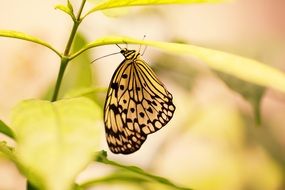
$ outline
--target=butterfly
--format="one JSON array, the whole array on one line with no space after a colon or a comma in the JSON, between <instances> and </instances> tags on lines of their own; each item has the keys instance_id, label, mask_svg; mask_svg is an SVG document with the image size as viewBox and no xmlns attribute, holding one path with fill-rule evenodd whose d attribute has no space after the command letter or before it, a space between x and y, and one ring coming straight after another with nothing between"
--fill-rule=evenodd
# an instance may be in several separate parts
<instances>
[{"instance_id":1,"label":"butterfly","mask_svg":"<svg viewBox=\"0 0 285 190\"><path fill-rule=\"evenodd\" d=\"M167 124L172 117L176 108L173 102L173 96L160 81L147 63L142 58L139 52L135 50L130 50L126 48L121 48L120 52L125 58L117 68L112 77L109 86L104 107L104 119L106 138L109 148L113 153L130 154L138 150L145 141L148 135L157 131Z\"/></svg>"}]
</instances>

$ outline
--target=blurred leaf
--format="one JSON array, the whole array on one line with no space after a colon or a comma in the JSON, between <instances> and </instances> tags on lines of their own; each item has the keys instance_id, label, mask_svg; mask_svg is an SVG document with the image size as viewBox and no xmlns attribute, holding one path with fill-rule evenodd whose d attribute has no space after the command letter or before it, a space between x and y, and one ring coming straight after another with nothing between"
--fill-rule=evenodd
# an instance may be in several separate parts
<instances>
[{"instance_id":1,"label":"blurred leaf","mask_svg":"<svg viewBox=\"0 0 285 190\"><path fill-rule=\"evenodd\" d=\"M242 95L244 99L248 101L251 105L253 109L255 118L255 121L257 125L260 125L261 123L260 107L261 101L265 91L265 88L260 86L249 83L239 79L227 74L219 72L216 72L218 75L225 83L229 88L235 91L241 95Z\"/></svg>"},{"instance_id":2,"label":"blurred leaf","mask_svg":"<svg viewBox=\"0 0 285 190\"><path fill-rule=\"evenodd\" d=\"M12 120L12 126L15 131L15 136L17 143L15 150L16 157L23 169L22 170L30 182L39 189L60 190L65 190L70 189L73 184L75 178L78 174L92 159L94 155L94 151L98 148L99 138L98 129L99 131L98 123L101 119L101 109L92 101L86 98L76 98L74 99L63 100L52 103L48 101L34 100L24 101L18 105L13 109Z\"/></svg>"},{"instance_id":3,"label":"blurred leaf","mask_svg":"<svg viewBox=\"0 0 285 190\"><path fill-rule=\"evenodd\" d=\"M33 187L33 183L32 185L28 180L27 183L27 190L37 190L39 189L34 186Z\"/></svg>"},{"instance_id":4,"label":"blurred leaf","mask_svg":"<svg viewBox=\"0 0 285 190\"><path fill-rule=\"evenodd\" d=\"M63 98L68 98L83 97L81 96L87 97L91 97L89 96L99 92L103 92L105 93L107 92L107 88L105 87L85 87L87 88L83 88L69 91Z\"/></svg>"},{"instance_id":5,"label":"blurred leaf","mask_svg":"<svg viewBox=\"0 0 285 190\"><path fill-rule=\"evenodd\" d=\"M106 0L108 1L103 1L103 2L96 5L91 10L87 12L86 16L96 11L120 7L137 6L154 5L173 4L184 4L203 3L215 3L226 2L230 0L126 0L122 1L114 0Z\"/></svg>"},{"instance_id":6,"label":"blurred leaf","mask_svg":"<svg viewBox=\"0 0 285 190\"><path fill-rule=\"evenodd\" d=\"M102 151L98 153L97 154L95 160L102 163L116 167L121 169L118 173L118 171L108 176L105 176L104 178L92 180L81 185L83 187L90 187L95 184L101 182L115 181L120 181L135 180L138 182L155 182L166 185L167 186L182 190L192 190L189 188L181 187L176 185L167 179L162 177L150 174L144 171L140 168L135 166L129 166L123 165L113 161L107 159L107 153L106 151Z\"/></svg>"},{"instance_id":7,"label":"blurred leaf","mask_svg":"<svg viewBox=\"0 0 285 190\"><path fill-rule=\"evenodd\" d=\"M72 8L71 10L69 6L61 5L56 5L55 8L56 9L60 10L66 13L71 16L72 19L75 20L75 17L73 13L73 12Z\"/></svg>"},{"instance_id":8,"label":"blurred leaf","mask_svg":"<svg viewBox=\"0 0 285 190\"><path fill-rule=\"evenodd\" d=\"M195 68L195 65L191 64L184 64L190 60L186 60L176 56L167 54L163 54L153 61L151 65L151 66L155 72L159 75L164 75L162 76L166 77L174 82L179 86L187 90L191 90L195 82L195 79L199 72L198 73L198 68Z\"/></svg>"},{"instance_id":9,"label":"blurred leaf","mask_svg":"<svg viewBox=\"0 0 285 190\"><path fill-rule=\"evenodd\" d=\"M73 190L83 190L85 189L81 187L77 184L74 184Z\"/></svg>"},{"instance_id":10,"label":"blurred leaf","mask_svg":"<svg viewBox=\"0 0 285 190\"><path fill-rule=\"evenodd\" d=\"M70 62L66 70L66 72L64 76L64 79L62 83L60 93L60 97L64 96L65 94L79 89L91 87L93 83L92 70L91 65L90 52L85 52L85 53ZM81 48L87 44L85 37L82 34L78 33L75 37L71 52L73 52L77 51Z\"/></svg>"},{"instance_id":11,"label":"blurred leaf","mask_svg":"<svg viewBox=\"0 0 285 190\"><path fill-rule=\"evenodd\" d=\"M14 162L15 163L17 163L13 150L13 148L8 146L6 142L4 141L0 141L0 151L1 155L3 155L8 159Z\"/></svg>"},{"instance_id":12,"label":"blurred leaf","mask_svg":"<svg viewBox=\"0 0 285 190\"><path fill-rule=\"evenodd\" d=\"M121 8L119 8L109 9L103 10L102 13L106 16L110 17L114 17L114 18L123 16L127 15L130 11L129 12L129 8L125 7Z\"/></svg>"},{"instance_id":13,"label":"blurred leaf","mask_svg":"<svg viewBox=\"0 0 285 190\"><path fill-rule=\"evenodd\" d=\"M0 133L2 133L12 138L14 138L14 135L12 130L1 120L0 121Z\"/></svg>"},{"instance_id":14,"label":"blurred leaf","mask_svg":"<svg viewBox=\"0 0 285 190\"><path fill-rule=\"evenodd\" d=\"M6 30L0 30L0 37L6 37L19 39L36 43L44 46L50 49L54 52L60 57L62 57L61 53L51 46L51 45L44 41L35 37L21 32Z\"/></svg>"},{"instance_id":15,"label":"blurred leaf","mask_svg":"<svg viewBox=\"0 0 285 190\"><path fill-rule=\"evenodd\" d=\"M162 49L172 53L179 54L187 54L199 59L207 64L211 68L217 71L223 72L236 77L243 80L259 85L274 88L283 92L285 92L285 74L281 71L257 61L251 59L228 53L192 45L175 43L160 42L156 41L138 40L126 37L112 37L107 37L101 38L87 45L83 48L70 57L73 58L79 55L83 52L91 48L98 46L112 44L123 44L127 43L132 44L141 44L148 45Z\"/></svg>"}]
</instances>

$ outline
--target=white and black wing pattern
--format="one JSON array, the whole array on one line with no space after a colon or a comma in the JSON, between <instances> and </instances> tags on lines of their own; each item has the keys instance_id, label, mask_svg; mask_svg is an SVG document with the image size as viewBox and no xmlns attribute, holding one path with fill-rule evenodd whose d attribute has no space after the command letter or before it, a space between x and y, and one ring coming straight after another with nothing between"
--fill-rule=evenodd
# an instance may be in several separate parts
<instances>
[{"instance_id":1,"label":"white and black wing pattern","mask_svg":"<svg viewBox=\"0 0 285 190\"><path fill-rule=\"evenodd\" d=\"M130 154L138 150L146 139L148 134L150 134L160 129L168 123L172 117L175 110L175 107L172 101L172 96L165 87L159 80L149 66L141 58L137 51L124 49L120 51L125 56L125 59L118 67L112 77L107 94L104 110L104 120L106 133L106 137L109 148L114 153Z\"/></svg>"}]
</instances>

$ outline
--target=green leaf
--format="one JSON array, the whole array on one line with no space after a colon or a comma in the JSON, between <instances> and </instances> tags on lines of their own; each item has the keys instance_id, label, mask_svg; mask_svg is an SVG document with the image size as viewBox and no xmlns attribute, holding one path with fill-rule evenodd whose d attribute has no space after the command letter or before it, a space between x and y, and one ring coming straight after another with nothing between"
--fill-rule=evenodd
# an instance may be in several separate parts
<instances>
[{"instance_id":1,"label":"green leaf","mask_svg":"<svg viewBox=\"0 0 285 190\"><path fill-rule=\"evenodd\" d=\"M89 96L99 92L103 92L106 93L107 91L107 87L87 87L85 88L81 88L69 91L69 92L65 94L63 98L71 98L80 97L82 96L89 97Z\"/></svg>"},{"instance_id":2,"label":"green leaf","mask_svg":"<svg viewBox=\"0 0 285 190\"><path fill-rule=\"evenodd\" d=\"M37 44L42 45L50 49L54 52L60 57L62 57L61 53L49 44L46 42L33 36L20 32L7 30L0 30L0 37L6 37L19 39L32 42Z\"/></svg>"},{"instance_id":3,"label":"green leaf","mask_svg":"<svg viewBox=\"0 0 285 190\"><path fill-rule=\"evenodd\" d=\"M77 91L78 89L87 88L93 85L93 80L91 64L90 52L85 52L85 53L70 62L66 70L63 82L62 83L60 93L60 97L65 96L65 94L69 93L72 91ZM82 34L78 33L75 37L71 52L73 52L77 51L81 48L87 44L87 42L85 38Z\"/></svg>"},{"instance_id":4,"label":"green leaf","mask_svg":"<svg viewBox=\"0 0 285 190\"><path fill-rule=\"evenodd\" d=\"M151 5L155 5L174 4L185 4L204 3L215 3L226 2L230 0L126 0L122 1L114 0L107 0L100 3L99 3L89 11L88 12L84 17L96 11L120 7L139 6Z\"/></svg>"},{"instance_id":5,"label":"green leaf","mask_svg":"<svg viewBox=\"0 0 285 190\"><path fill-rule=\"evenodd\" d=\"M198 75L201 71L197 67L193 61L193 63L185 64L185 63L189 62L187 59L173 55L174 54L170 55L165 53L158 56L152 62L151 66L153 70L157 74L174 82L176 85L181 87L186 90L191 90L195 84L196 79Z\"/></svg>"},{"instance_id":6,"label":"green leaf","mask_svg":"<svg viewBox=\"0 0 285 190\"><path fill-rule=\"evenodd\" d=\"M60 4L61 5L56 5L55 8L56 9L60 10L66 13L71 16L72 19L75 20L75 16L74 15L73 10L71 10L69 6L62 5Z\"/></svg>"},{"instance_id":7,"label":"green leaf","mask_svg":"<svg viewBox=\"0 0 285 190\"><path fill-rule=\"evenodd\" d=\"M115 181L122 181L135 180L138 182L154 182L166 185L167 186L182 190L190 190L192 189L178 186L167 179L162 177L150 174L144 171L140 168L135 166L128 166L120 164L111 160L107 159L107 155L106 151L100 151L96 156L95 160L98 162L106 164L120 169L120 170L108 176L101 178L89 181L81 185L81 187L87 188L92 186L95 184L104 182Z\"/></svg>"},{"instance_id":8,"label":"green leaf","mask_svg":"<svg viewBox=\"0 0 285 190\"><path fill-rule=\"evenodd\" d=\"M92 101L86 98L76 98L74 99L63 100L51 103L49 101L35 100L24 101L14 108L12 116L12 127L15 132L15 136L17 143L15 150L16 157L22 167L22 171L34 187L41 189L58 190L69 190L73 185L75 178L94 157L94 153L98 147L99 137L98 130L100 129L98 125L101 119L101 109Z\"/></svg>"},{"instance_id":9,"label":"green leaf","mask_svg":"<svg viewBox=\"0 0 285 190\"><path fill-rule=\"evenodd\" d=\"M72 5L70 1L71 0L67 0L67 6L74 16L73 12L74 14L74 10Z\"/></svg>"},{"instance_id":10,"label":"green leaf","mask_svg":"<svg viewBox=\"0 0 285 190\"><path fill-rule=\"evenodd\" d=\"M223 72L236 77L245 81L255 84L267 87L271 87L280 91L285 92L285 74L279 70L264 64L255 60L224 52L201 47L187 44L174 43L160 42L156 41L138 40L126 37L105 37L97 40L87 45L83 48L71 56L72 59L77 56L83 52L91 48L103 45L114 44L142 44L152 46L171 53L177 54L190 55L197 58L205 63L211 68L217 71Z\"/></svg>"},{"instance_id":11,"label":"green leaf","mask_svg":"<svg viewBox=\"0 0 285 190\"><path fill-rule=\"evenodd\" d=\"M241 95L244 99L250 103L253 109L255 119L255 123L258 125L262 124L261 123L260 107L261 101L265 91L265 88L260 86L249 83L227 74L219 72L216 72L218 75L225 83L228 87Z\"/></svg>"},{"instance_id":12,"label":"green leaf","mask_svg":"<svg viewBox=\"0 0 285 190\"><path fill-rule=\"evenodd\" d=\"M27 190L37 190L39 189L34 186L33 187L33 183L32 185L28 180L27 183Z\"/></svg>"},{"instance_id":13,"label":"green leaf","mask_svg":"<svg viewBox=\"0 0 285 190\"><path fill-rule=\"evenodd\" d=\"M0 132L12 138L14 138L14 135L12 130L1 120L0 121Z\"/></svg>"}]
</instances>

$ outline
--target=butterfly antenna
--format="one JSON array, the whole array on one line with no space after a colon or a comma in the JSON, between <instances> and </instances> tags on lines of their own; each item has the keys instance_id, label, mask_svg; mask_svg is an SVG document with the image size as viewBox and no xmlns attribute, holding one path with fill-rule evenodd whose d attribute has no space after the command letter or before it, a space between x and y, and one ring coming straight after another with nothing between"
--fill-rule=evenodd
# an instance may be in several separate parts
<instances>
[{"instance_id":1,"label":"butterfly antenna","mask_svg":"<svg viewBox=\"0 0 285 190\"><path fill-rule=\"evenodd\" d=\"M117 44L116 43L117 48L118 46L121 51L123 49Z\"/></svg>"},{"instance_id":2,"label":"butterfly antenna","mask_svg":"<svg viewBox=\"0 0 285 190\"><path fill-rule=\"evenodd\" d=\"M140 52L142 44L140 44L139 48L139 52ZM143 42L146 36L145 34L142 39Z\"/></svg>"},{"instance_id":3,"label":"butterfly antenna","mask_svg":"<svg viewBox=\"0 0 285 190\"><path fill-rule=\"evenodd\" d=\"M112 55L119 54L121 52L115 52L117 53L112 53L98 58L92 61L91 64L96 61L98 60Z\"/></svg>"},{"instance_id":4,"label":"butterfly antenna","mask_svg":"<svg viewBox=\"0 0 285 190\"><path fill-rule=\"evenodd\" d=\"M145 46L144 51L143 49L142 57L146 51L146 50L148 46Z\"/></svg>"}]
</instances>

